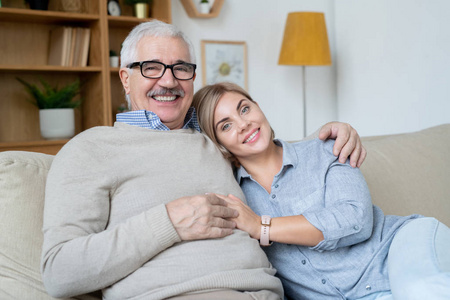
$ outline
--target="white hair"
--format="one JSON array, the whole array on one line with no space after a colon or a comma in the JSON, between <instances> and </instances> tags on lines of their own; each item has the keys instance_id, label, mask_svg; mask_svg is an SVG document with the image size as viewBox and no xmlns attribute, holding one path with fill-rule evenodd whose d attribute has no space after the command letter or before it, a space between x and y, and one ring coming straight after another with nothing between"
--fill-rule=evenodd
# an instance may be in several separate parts
<instances>
[{"instance_id":1,"label":"white hair","mask_svg":"<svg viewBox=\"0 0 450 300\"><path fill-rule=\"evenodd\" d=\"M193 44L184 33L175 26L171 24L168 24L158 20L153 20L151 21L142 23L133 28L124 41L122 47L120 54L121 58L121 68L125 67L129 64L135 62L137 59L137 46L140 40L144 37L150 36L151 37L174 37L182 39L188 47L190 62L195 64L196 60ZM131 103L129 95L126 94L125 97L128 104L128 108L131 109ZM130 74L133 70L129 70Z\"/></svg>"},{"instance_id":2,"label":"white hair","mask_svg":"<svg viewBox=\"0 0 450 300\"><path fill-rule=\"evenodd\" d=\"M140 40L144 37L150 36L153 37L172 37L181 38L185 42L188 47L190 58L190 63L195 63L195 55L194 48L191 42L184 33L175 26L171 24L168 24L158 20L154 20L142 23L133 28L122 44L121 55L121 68L125 67L129 64L135 62L137 59L137 46Z\"/></svg>"}]
</instances>

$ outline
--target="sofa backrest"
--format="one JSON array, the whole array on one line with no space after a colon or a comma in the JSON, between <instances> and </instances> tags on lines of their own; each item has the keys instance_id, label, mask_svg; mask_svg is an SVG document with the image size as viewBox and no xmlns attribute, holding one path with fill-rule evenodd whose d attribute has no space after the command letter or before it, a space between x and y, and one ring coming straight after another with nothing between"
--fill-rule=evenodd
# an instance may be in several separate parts
<instances>
[{"instance_id":1,"label":"sofa backrest","mask_svg":"<svg viewBox=\"0 0 450 300\"><path fill-rule=\"evenodd\" d=\"M406 215L414 213L435 217L450 226L450 123L413 133L395 135L363 138L363 143L368 151L368 156L361 169L370 188L373 202L384 210L386 214ZM54 298L47 295L43 286L39 269L42 243L43 239L41 230L43 219L44 193L47 174L54 156L32 152L8 151L0 153L0 299L22 299L45 300ZM99 293L77 297L76 299L99 299Z\"/></svg>"},{"instance_id":2,"label":"sofa backrest","mask_svg":"<svg viewBox=\"0 0 450 300\"><path fill-rule=\"evenodd\" d=\"M434 217L450 227L450 124L445 124L416 132L401 134L362 138L363 144L368 152L367 157L361 168L369 187L372 198L372 202L382 208L385 214L406 215L417 213L427 216Z\"/></svg>"}]
</instances>

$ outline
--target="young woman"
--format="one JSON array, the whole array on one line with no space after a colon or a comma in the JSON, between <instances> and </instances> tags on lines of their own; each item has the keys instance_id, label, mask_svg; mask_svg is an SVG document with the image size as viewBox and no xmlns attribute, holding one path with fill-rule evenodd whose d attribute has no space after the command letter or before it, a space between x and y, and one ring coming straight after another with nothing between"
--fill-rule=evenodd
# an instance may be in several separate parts
<instances>
[{"instance_id":1,"label":"young woman","mask_svg":"<svg viewBox=\"0 0 450 300\"><path fill-rule=\"evenodd\" d=\"M295 299L450 299L450 229L435 219L414 215L404 217L384 215L381 209L373 205L367 185L359 169L339 162L332 152L332 142L324 142L318 139L295 143L274 139L273 130L261 109L245 90L234 84L222 83L201 88L194 97L194 104L202 131L210 137L220 150L236 167L236 178L245 194L248 206L232 195L222 196L240 213L236 221L238 227L260 242L283 283L286 296Z\"/></svg>"}]
</instances>

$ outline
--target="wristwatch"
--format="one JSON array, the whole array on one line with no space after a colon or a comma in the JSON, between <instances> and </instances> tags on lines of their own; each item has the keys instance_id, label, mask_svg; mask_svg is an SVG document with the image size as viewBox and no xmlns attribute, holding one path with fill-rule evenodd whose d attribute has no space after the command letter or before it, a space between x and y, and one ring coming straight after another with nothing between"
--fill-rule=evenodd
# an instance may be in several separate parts
<instances>
[{"instance_id":1,"label":"wristwatch","mask_svg":"<svg viewBox=\"0 0 450 300\"><path fill-rule=\"evenodd\" d=\"M269 246L273 243L270 243L269 233L271 224L271 217L267 215L262 215L261 218L261 228L260 245L263 246Z\"/></svg>"}]
</instances>

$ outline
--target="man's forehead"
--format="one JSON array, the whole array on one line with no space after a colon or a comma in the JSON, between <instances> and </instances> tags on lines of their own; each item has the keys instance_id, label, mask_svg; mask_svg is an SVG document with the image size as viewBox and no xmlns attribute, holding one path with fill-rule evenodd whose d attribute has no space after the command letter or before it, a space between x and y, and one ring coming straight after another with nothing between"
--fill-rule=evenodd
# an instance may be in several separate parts
<instances>
[{"instance_id":1,"label":"man's forehead","mask_svg":"<svg viewBox=\"0 0 450 300\"><path fill-rule=\"evenodd\" d=\"M161 37L149 36L142 38L138 44L137 51L139 60L150 60L161 61L161 62L169 60L173 63L182 61L186 62L190 62L189 48L185 41L178 37Z\"/></svg>"}]
</instances>

